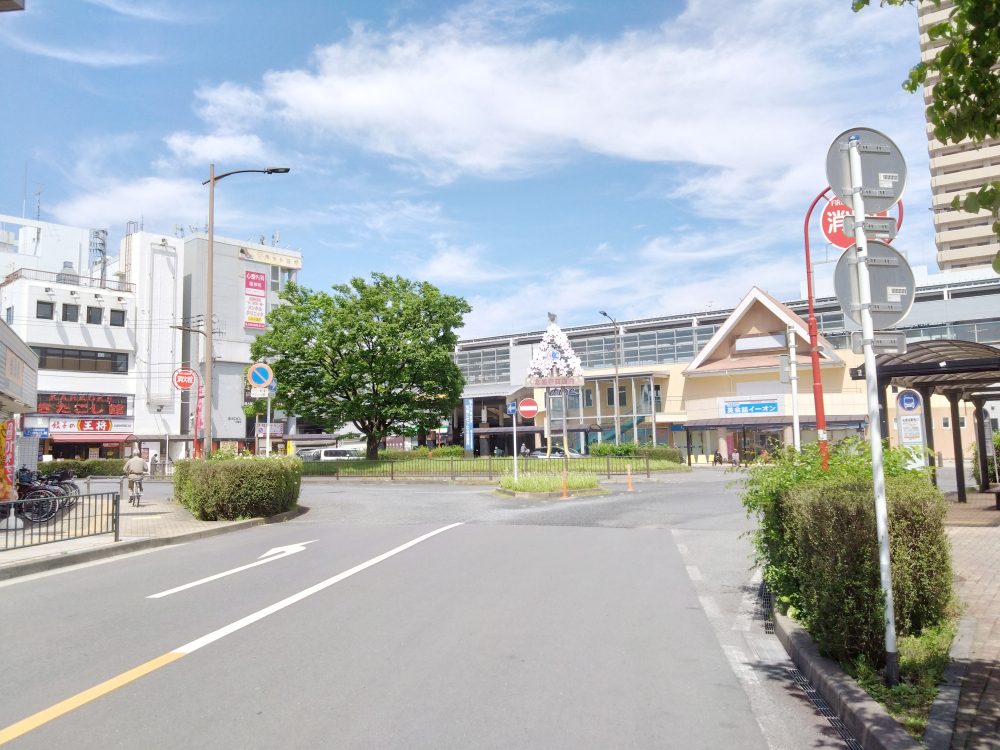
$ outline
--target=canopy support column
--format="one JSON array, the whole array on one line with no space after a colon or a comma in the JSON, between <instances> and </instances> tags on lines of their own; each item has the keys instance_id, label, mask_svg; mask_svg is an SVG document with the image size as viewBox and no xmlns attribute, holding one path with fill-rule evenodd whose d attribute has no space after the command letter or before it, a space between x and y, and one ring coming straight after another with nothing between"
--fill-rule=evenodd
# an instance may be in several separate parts
<instances>
[{"instance_id":1,"label":"canopy support column","mask_svg":"<svg viewBox=\"0 0 1000 750\"><path fill-rule=\"evenodd\" d=\"M931 408L931 397L933 394L933 389L926 386L920 386L916 389L920 395L923 403L922 410L924 430L926 438L926 442L929 453L928 459L931 470L931 481L937 487L936 457L933 432L934 428L934 419Z\"/></svg>"},{"instance_id":2,"label":"canopy support column","mask_svg":"<svg viewBox=\"0 0 1000 750\"><path fill-rule=\"evenodd\" d=\"M955 467L958 498L958 502L967 503L964 469L964 460L961 435L959 425L959 411L958 406L961 394L957 391L951 391L947 394L950 404L950 417L955 457Z\"/></svg>"},{"instance_id":3,"label":"canopy support column","mask_svg":"<svg viewBox=\"0 0 1000 750\"><path fill-rule=\"evenodd\" d=\"M980 478L978 490L985 493L990 487L990 475L986 447L986 438L985 423L983 411L986 400L984 396L974 396L972 400L975 410L974 422L976 435L978 465Z\"/></svg>"}]
</instances>

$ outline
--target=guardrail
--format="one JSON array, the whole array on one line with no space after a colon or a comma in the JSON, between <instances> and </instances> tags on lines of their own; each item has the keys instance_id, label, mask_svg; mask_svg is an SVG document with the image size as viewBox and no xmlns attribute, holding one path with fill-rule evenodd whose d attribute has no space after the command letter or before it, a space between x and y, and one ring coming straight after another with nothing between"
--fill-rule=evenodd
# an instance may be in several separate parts
<instances>
[{"instance_id":1,"label":"guardrail","mask_svg":"<svg viewBox=\"0 0 1000 750\"><path fill-rule=\"evenodd\" d=\"M376 460L351 460L303 463L303 476L334 476L338 478L375 478L394 479L431 477L455 479L461 477L486 477L491 479L513 472L514 458L487 457L474 459L443 459L423 458L399 460L394 459ZM657 460L650 461L648 456L621 457L605 456L587 456L568 460L569 471L573 473L588 473L608 476L625 475L631 469L634 474L644 471L648 479L651 470L659 469ZM562 473L566 462L561 458L518 458L518 472L558 475Z\"/></svg>"},{"instance_id":2,"label":"guardrail","mask_svg":"<svg viewBox=\"0 0 1000 750\"><path fill-rule=\"evenodd\" d=\"M61 497L7 501L0 502L0 550L8 550L103 534L114 534L115 542L120 540L120 492L107 492Z\"/></svg>"}]
</instances>

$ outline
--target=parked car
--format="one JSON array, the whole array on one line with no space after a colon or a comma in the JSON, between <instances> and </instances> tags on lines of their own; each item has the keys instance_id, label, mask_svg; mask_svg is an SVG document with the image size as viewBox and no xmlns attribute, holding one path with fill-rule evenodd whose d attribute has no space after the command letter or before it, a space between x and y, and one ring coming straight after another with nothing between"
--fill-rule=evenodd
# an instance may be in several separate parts
<instances>
[{"instance_id":1,"label":"parked car","mask_svg":"<svg viewBox=\"0 0 1000 750\"><path fill-rule=\"evenodd\" d=\"M553 447L551 450L551 455L547 456L545 448L540 448L533 451L528 455L532 458L537 458L564 459L563 449L560 447ZM570 459L583 458L584 455L574 450L570 449L568 454Z\"/></svg>"},{"instance_id":2,"label":"parked car","mask_svg":"<svg viewBox=\"0 0 1000 750\"><path fill-rule=\"evenodd\" d=\"M327 461L362 460L364 456L360 451L353 449L323 448L321 451L320 461Z\"/></svg>"},{"instance_id":3,"label":"parked car","mask_svg":"<svg viewBox=\"0 0 1000 750\"><path fill-rule=\"evenodd\" d=\"M296 455L303 461L321 461L321 449L315 448L301 448L296 451Z\"/></svg>"}]
</instances>

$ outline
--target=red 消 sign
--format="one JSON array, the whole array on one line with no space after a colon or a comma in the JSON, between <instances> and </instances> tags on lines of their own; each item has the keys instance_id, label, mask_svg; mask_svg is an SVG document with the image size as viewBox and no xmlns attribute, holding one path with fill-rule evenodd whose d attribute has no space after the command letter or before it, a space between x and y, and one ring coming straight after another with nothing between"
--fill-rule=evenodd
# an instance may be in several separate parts
<instances>
[{"instance_id":1,"label":"red \u6d88 sign","mask_svg":"<svg viewBox=\"0 0 1000 750\"><path fill-rule=\"evenodd\" d=\"M522 417L527 418L533 418L538 413L539 409L537 402L534 399L526 398L519 403L518 410Z\"/></svg>"},{"instance_id":2,"label":"red \u6d88 sign","mask_svg":"<svg viewBox=\"0 0 1000 750\"><path fill-rule=\"evenodd\" d=\"M835 197L826 204L821 216L821 223L823 234L830 243L842 249L846 249L855 243L855 238L844 233L844 217L853 215L852 209ZM881 217L888 216L887 211L877 215Z\"/></svg>"},{"instance_id":3,"label":"red \u6d88 sign","mask_svg":"<svg viewBox=\"0 0 1000 750\"><path fill-rule=\"evenodd\" d=\"M173 383L175 387L182 390L186 390L190 388L195 384L197 377L196 373L192 370L188 368L178 368L173 374Z\"/></svg>"}]
</instances>

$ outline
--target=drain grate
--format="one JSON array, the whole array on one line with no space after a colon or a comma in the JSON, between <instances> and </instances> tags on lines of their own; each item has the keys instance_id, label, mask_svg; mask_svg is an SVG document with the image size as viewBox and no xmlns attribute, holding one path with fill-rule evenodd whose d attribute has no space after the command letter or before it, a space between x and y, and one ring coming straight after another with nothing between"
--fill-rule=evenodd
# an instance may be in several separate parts
<instances>
[{"instance_id":1,"label":"drain grate","mask_svg":"<svg viewBox=\"0 0 1000 750\"><path fill-rule=\"evenodd\" d=\"M826 718L850 750L863 750L862 746L845 725L833 711L828 704L797 669L787 669L789 676L801 687L820 714Z\"/></svg>"},{"instance_id":2,"label":"drain grate","mask_svg":"<svg viewBox=\"0 0 1000 750\"><path fill-rule=\"evenodd\" d=\"M765 582L761 581L758 594L758 611L755 619L763 622L765 634L775 634L775 629L773 615L773 595L769 590Z\"/></svg>"}]
</instances>

